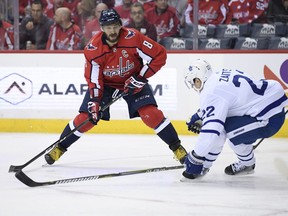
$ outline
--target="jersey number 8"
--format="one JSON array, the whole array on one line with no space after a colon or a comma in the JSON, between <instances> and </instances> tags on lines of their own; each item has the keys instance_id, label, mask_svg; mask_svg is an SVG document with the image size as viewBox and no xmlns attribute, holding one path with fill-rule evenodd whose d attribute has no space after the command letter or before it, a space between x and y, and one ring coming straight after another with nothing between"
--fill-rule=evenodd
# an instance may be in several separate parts
<instances>
[{"instance_id":1,"label":"jersey number 8","mask_svg":"<svg viewBox=\"0 0 288 216\"><path fill-rule=\"evenodd\" d=\"M143 45L149 48L150 49L152 49L153 45L150 43L144 40L143 43Z\"/></svg>"}]
</instances>

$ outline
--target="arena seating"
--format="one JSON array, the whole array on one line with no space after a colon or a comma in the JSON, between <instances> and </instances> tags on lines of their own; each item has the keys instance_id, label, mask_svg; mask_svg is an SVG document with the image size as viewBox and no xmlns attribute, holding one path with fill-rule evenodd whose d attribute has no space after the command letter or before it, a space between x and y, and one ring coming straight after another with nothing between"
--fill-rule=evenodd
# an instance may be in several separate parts
<instances>
[{"instance_id":1,"label":"arena seating","mask_svg":"<svg viewBox=\"0 0 288 216\"><path fill-rule=\"evenodd\" d=\"M198 48L201 50L209 50L226 49L232 49L233 47L233 42L232 38L207 38L205 39L199 39L199 44Z\"/></svg>"},{"instance_id":2,"label":"arena seating","mask_svg":"<svg viewBox=\"0 0 288 216\"><path fill-rule=\"evenodd\" d=\"M212 25L208 25L206 26L202 25L198 25L198 37L201 38L209 38L214 37L216 26ZM193 26L191 25L186 25L181 36L185 38L193 38Z\"/></svg>"},{"instance_id":3,"label":"arena seating","mask_svg":"<svg viewBox=\"0 0 288 216\"><path fill-rule=\"evenodd\" d=\"M191 38L183 38L169 37L165 37L158 42L168 50L192 50L193 48L193 39Z\"/></svg>"},{"instance_id":4,"label":"arena seating","mask_svg":"<svg viewBox=\"0 0 288 216\"><path fill-rule=\"evenodd\" d=\"M272 37L271 39L270 37L268 49L271 50L279 49L282 50L287 50L288 48L288 37Z\"/></svg>"},{"instance_id":5,"label":"arena seating","mask_svg":"<svg viewBox=\"0 0 288 216\"><path fill-rule=\"evenodd\" d=\"M256 38L268 38L280 36L286 36L287 29L287 25L286 25L283 23L276 23L272 24L264 23L255 23L252 25L251 32L251 37Z\"/></svg>"},{"instance_id":6,"label":"arena seating","mask_svg":"<svg viewBox=\"0 0 288 216\"><path fill-rule=\"evenodd\" d=\"M269 41L269 39L267 38L261 38L243 37L238 37L235 42L235 44L234 49L245 50L263 50L268 49Z\"/></svg>"}]
</instances>

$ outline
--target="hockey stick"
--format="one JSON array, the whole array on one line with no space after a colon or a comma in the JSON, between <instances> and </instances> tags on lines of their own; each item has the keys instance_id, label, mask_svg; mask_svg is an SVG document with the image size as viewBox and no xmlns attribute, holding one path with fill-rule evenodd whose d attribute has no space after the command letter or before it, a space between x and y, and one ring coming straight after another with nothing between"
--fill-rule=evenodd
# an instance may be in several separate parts
<instances>
[{"instance_id":1,"label":"hockey stick","mask_svg":"<svg viewBox=\"0 0 288 216\"><path fill-rule=\"evenodd\" d=\"M62 142L75 132L75 131L80 129L82 127L89 122L89 118L76 127L63 137L58 140L41 152L23 165L16 165L18 166L11 165L8 172L16 172L22 170L22 169L30 164L44 154L51 149L56 145ZM127 94L123 92L122 93L118 95L114 98L108 103L105 106L101 107L101 111L104 111L119 99Z\"/></svg>"},{"instance_id":2,"label":"hockey stick","mask_svg":"<svg viewBox=\"0 0 288 216\"><path fill-rule=\"evenodd\" d=\"M255 150L265 138L262 138L257 144L253 146L254 151ZM288 110L286 110L285 115L288 113Z\"/></svg>"},{"instance_id":3,"label":"hockey stick","mask_svg":"<svg viewBox=\"0 0 288 216\"><path fill-rule=\"evenodd\" d=\"M95 180L103 178L110 178L114 177L131 175L147 173L165 171L171 170L180 169L184 168L184 165L177 165L179 166L174 166L162 167L143 169L139 170L127 171L115 173L96 175L87 176L81 177L77 177L65 179L56 180L52 181L41 182L37 182L28 177L25 173L21 170L15 173L16 178L24 184L30 187L46 186L48 185L63 184L76 182L92 180Z\"/></svg>"}]
</instances>

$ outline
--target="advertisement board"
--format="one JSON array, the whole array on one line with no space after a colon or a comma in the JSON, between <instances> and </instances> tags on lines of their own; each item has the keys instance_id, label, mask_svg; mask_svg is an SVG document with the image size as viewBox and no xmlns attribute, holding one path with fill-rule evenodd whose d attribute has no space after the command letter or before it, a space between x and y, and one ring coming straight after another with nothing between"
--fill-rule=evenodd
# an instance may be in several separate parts
<instances>
[{"instance_id":1,"label":"advertisement board","mask_svg":"<svg viewBox=\"0 0 288 216\"><path fill-rule=\"evenodd\" d=\"M21 121L30 120L39 120L41 122L55 119L65 121L73 118L77 113L80 106L87 87L84 75L84 57L82 53L16 53L10 54L4 53L0 53L0 121L5 122L6 129L9 128L7 124L11 119L17 121L17 125L21 125ZM259 79L266 78L271 79L275 79L281 83L284 89L288 90L288 60L287 53L180 53L168 53L166 64L158 73L149 79L149 83L153 91L159 107L170 120L183 123L189 115L193 114L198 108L199 96L196 92L187 89L184 83L184 77L185 71L191 61L200 58L205 59L210 62L214 71L220 70L222 68L232 68L247 72ZM111 118L114 120L124 121L128 120L128 113L125 101L122 99L114 104L111 108ZM6 131L3 125L2 130ZM13 127L15 130L15 123Z\"/></svg>"}]
</instances>

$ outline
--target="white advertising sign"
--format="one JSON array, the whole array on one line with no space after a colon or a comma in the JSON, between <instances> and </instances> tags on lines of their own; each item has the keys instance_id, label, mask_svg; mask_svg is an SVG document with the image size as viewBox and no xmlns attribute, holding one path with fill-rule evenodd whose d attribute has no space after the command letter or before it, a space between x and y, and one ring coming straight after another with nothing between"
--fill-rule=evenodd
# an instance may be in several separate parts
<instances>
[{"instance_id":1,"label":"white advertising sign","mask_svg":"<svg viewBox=\"0 0 288 216\"><path fill-rule=\"evenodd\" d=\"M65 53L61 54L39 53L25 54L17 53L0 53L0 118L55 119L71 119L77 114L87 87L84 77L84 58L82 53ZM197 110L198 106L199 96L192 90L188 90L184 83L184 73L190 62L198 58L202 58L208 60L215 71L221 68L233 68L247 72L259 79L263 78L276 79L281 83L284 89L288 90L288 57L287 53L169 53L165 66L155 75L149 79L149 81L160 109L172 120L186 120L189 115ZM122 99L111 107L111 118L116 119L128 119L128 113L125 101Z\"/></svg>"}]
</instances>

